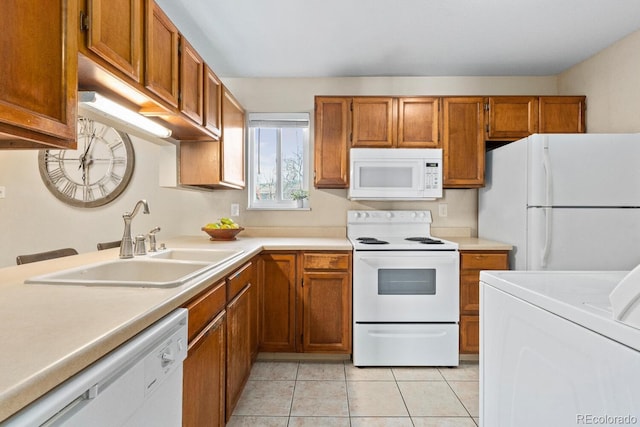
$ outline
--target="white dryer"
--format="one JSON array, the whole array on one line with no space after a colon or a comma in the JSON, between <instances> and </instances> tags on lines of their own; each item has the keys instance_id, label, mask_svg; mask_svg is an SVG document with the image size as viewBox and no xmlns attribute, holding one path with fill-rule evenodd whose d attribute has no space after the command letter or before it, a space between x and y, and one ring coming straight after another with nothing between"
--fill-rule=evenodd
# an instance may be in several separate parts
<instances>
[{"instance_id":1,"label":"white dryer","mask_svg":"<svg viewBox=\"0 0 640 427\"><path fill-rule=\"evenodd\" d=\"M482 272L480 296L480 424L489 427L521 427L594 425L640 425L640 330L613 319L609 295L616 286L625 276L626 272L535 272L514 271L510 272Z\"/></svg>"}]
</instances>

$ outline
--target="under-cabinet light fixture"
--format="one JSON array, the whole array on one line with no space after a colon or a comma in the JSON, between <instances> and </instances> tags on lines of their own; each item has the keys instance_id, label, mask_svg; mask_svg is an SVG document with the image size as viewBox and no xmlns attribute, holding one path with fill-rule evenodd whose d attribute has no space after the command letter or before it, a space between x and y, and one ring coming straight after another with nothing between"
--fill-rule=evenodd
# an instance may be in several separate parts
<instances>
[{"instance_id":1,"label":"under-cabinet light fixture","mask_svg":"<svg viewBox=\"0 0 640 427\"><path fill-rule=\"evenodd\" d=\"M171 130L166 128L147 118L121 105L102 96L98 93L94 91L79 91L79 101L85 106L96 110L107 115L116 120L123 121L130 125L140 129L153 135L162 138L168 138L171 134Z\"/></svg>"}]
</instances>

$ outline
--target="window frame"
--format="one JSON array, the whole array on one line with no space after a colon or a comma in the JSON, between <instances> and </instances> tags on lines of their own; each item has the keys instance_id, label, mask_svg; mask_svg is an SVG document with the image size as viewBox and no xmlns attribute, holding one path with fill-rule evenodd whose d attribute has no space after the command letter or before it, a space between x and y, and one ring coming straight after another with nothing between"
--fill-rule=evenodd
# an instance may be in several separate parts
<instances>
[{"instance_id":1,"label":"window frame","mask_svg":"<svg viewBox=\"0 0 640 427\"><path fill-rule=\"evenodd\" d=\"M258 200L254 199L257 181L258 159L256 155L256 131L260 126L251 125L252 123L259 122L292 122L292 127L303 128L303 164L302 189L309 192L309 185L311 172L310 165L310 113L248 113L247 118L248 142L247 158L248 170L248 210L310 210L309 205L309 195L301 208L295 200L278 199L276 200ZM280 197L282 184L281 173L281 160L280 156L281 150L278 148L278 167L277 188L278 197ZM280 135L281 129L289 126L281 126L275 127ZM299 124L293 125L295 123L302 123L307 125L300 126ZM278 138L278 144L282 141Z\"/></svg>"}]
</instances>

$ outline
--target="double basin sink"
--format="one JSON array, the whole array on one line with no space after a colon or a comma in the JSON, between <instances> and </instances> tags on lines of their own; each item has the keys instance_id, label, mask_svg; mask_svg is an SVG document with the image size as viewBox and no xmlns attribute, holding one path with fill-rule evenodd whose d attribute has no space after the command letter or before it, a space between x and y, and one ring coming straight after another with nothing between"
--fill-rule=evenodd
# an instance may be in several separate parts
<instances>
[{"instance_id":1,"label":"double basin sink","mask_svg":"<svg viewBox=\"0 0 640 427\"><path fill-rule=\"evenodd\" d=\"M34 277L25 280L25 284L44 284L98 286L114 286L168 288L182 285L195 278L204 274L242 254L243 250L177 249L170 249L159 252L129 259L117 259L83 266Z\"/></svg>"}]
</instances>

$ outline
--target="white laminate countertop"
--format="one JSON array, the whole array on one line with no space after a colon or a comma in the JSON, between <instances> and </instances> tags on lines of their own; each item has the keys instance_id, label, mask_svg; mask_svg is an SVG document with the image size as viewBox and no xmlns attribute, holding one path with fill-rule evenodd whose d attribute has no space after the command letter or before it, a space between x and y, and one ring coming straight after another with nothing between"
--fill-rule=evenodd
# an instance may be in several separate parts
<instances>
[{"instance_id":1,"label":"white laminate countertop","mask_svg":"<svg viewBox=\"0 0 640 427\"><path fill-rule=\"evenodd\" d=\"M0 421L4 420L59 384L111 351L173 310L183 305L214 282L221 279L263 250L351 250L352 246L346 238L298 237L241 237L232 242L209 241L206 236L188 236L167 240L167 248L241 249L245 252L240 256L182 286L163 289L153 288L97 287L62 285L24 285L24 280L33 276L118 258L118 248L0 269L0 338L4 345L0 357Z\"/></svg>"}]
</instances>

